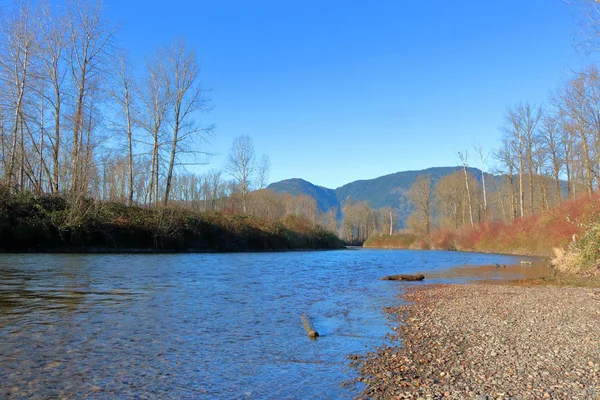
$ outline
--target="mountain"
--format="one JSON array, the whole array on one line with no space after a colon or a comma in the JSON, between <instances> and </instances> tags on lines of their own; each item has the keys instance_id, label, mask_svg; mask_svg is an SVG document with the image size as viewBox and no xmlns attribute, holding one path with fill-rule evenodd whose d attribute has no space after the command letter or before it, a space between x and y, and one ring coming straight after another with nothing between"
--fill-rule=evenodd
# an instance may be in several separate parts
<instances>
[{"instance_id":1,"label":"mountain","mask_svg":"<svg viewBox=\"0 0 600 400\"><path fill-rule=\"evenodd\" d=\"M405 193L420 175L429 175L434 183L441 178L462 169L462 167L436 167L423 170L398 172L373 179L355 181L345 185L335 190L337 198L342 204L348 199L355 201L367 201L375 208L388 207L399 208L399 197L404 198ZM481 171L475 168L468 168L468 172L478 178L481 176Z\"/></svg>"},{"instance_id":2,"label":"mountain","mask_svg":"<svg viewBox=\"0 0 600 400\"><path fill-rule=\"evenodd\" d=\"M414 171L403 171L368 180L360 180L349 183L334 190L313 184L302 179L289 179L273 183L267 187L276 192L295 195L304 194L313 197L321 211L325 212L331 208L337 206L339 211L346 201L368 201L373 208L390 207L396 209L400 217L400 221L402 225L412 208L405 196L406 192L420 175L429 175L434 183L441 178L463 168L457 167L437 167ZM474 168L467 168L469 172L477 178L481 178L481 170Z\"/></svg>"},{"instance_id":3,"label":"mountain","mask_svg":"<svg viewBox=\"0 0 600 400\"><path fill-rule=\"evenodd\" d=\"M360 180L349 183L334 190L315 185L302 179L290 179L273 183L268 188L276 192L287 193L294 195L305 194L315 199L320 211L325 212L334 207L338 207L338 218L341 218L341 211L346 201L367 201L373 208L391 207L397 211L399 227L405 227L406 218L414 209L406 197L407 191L420 175L429 175L432 179L433 184L443 177L463 169L459 166L453 167L437 167L414 171L403 171L367 180ZM505 176L495 175L486 173L486 187L491 188L496 185L501 186L506 180ZM481 170L474 168L468 168L468 172L477 179L481 180ZM561 188L564 197L567 193L567 182L561 180Z\"/></svg>"},{"instance_id":4,"label":"mountain","mask_svg":"<svg viewBox=\"0 0 600 400\"><path fill-rule=\"evenodd\" d=\"M340 205L335 190L317 186L309 182L302 179L295 178L285 180L270 184L267 188L279 193L287 193L295 196L303 194L304 195L308 195L314 198L320 211L325 212L334 207L338 207L338 211L340 209Z\"/></svg>"}]
</instances>

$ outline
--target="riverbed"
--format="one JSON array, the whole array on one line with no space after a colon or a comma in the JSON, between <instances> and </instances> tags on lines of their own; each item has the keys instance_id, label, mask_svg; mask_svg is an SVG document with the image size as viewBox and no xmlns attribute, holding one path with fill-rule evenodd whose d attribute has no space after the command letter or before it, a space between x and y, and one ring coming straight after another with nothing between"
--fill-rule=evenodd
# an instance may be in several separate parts
<instances>
[{"instance_id":1,"label":"riverbed","mask_svg":"<svg viewBox=\"0 0 600 400\"><path fill-rule=\"evenodd\" d=\"M385 275L423 273L428 283L458 283L474 280L494 281L535 276L544 273L543 261L523 257L438 251L368 250L318 252L149 255L60 255L30 254L0 255L0 397L19 398L112 398L116 397L143 398L352 398L360 392L360 387L341 385L357 373L349 366L348 355L368 352L386 343L391 328L383 308L401 304L397 295L406 287L419 284L378 280ZM299 318L308 313L321 337L313 341L307 337Z\"/></svg>"}]
</instances>

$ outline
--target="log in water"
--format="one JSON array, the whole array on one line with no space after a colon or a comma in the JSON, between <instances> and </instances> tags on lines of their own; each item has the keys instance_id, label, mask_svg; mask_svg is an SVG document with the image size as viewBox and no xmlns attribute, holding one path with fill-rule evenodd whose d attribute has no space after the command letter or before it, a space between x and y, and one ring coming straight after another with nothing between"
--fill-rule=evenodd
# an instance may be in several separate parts
<instances>
[{"instance_id":1,"label":"log in water","mask_svg":"<svg viewBox=\"0 0 600 400\"><path fill-rule=\"evenodd\" d=\"M319 335L315 328L314 328L308 315L305 314L301 316L301 319L308 336L312 339L316 339Z\"/></svg>"},{"instance_id":2,"label":"log in water","mask_svg":"<svg viewBox=\"0 0 600 400\"><path fill-rule=\"evenodd\" d=\"M424 275L421 274L417 275L410 275L401 274L397 275L392 275L381 278L381 280L391 280L410 281L421 281L425 279Z\"/></svg>"}]
</instances>

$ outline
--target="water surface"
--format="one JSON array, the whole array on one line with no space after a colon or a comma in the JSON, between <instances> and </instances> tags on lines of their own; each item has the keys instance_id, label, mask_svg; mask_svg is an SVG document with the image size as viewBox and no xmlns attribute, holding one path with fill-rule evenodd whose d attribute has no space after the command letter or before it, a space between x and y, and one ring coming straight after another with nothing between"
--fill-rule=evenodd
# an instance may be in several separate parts
<instances>
[{"instance_id":1,"label":"water surface","mask_svg":"<svg viewBox=\"0 0 600 400\"><path fill-rule=\"evenodd\" d=\"M425 273L429 282L463 282L472 278L493 280L526 276L532 269L518 264L522 257L435 251L350 250L346 251L273 253L157 255L0 255L0 398L52 398L56 397L125 398L353 398L359 388L342 387L340 383L354 376L345 356L352 353L363 353L383 344L390 329L382 307L400 303L397 296L403 288L414 283L379 281L382 276L400 273ZM310 314L321 337L315 341L308 340L300 320L302 313ZM466 265L489 265L485 268L467 269Z\"/></svg>"}]
</instances>

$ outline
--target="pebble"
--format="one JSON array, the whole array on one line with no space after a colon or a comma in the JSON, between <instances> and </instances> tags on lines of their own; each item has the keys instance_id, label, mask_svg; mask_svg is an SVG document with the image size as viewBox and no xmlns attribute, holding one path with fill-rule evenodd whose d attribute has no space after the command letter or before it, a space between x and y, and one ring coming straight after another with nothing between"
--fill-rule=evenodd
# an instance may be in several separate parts
<instances>
[{"instance_id":1,"label":"pebble","mask_svg":"<svg viewBox=\"0 0 600 400\"><path fill-rule=\"evenodd\" d=\"M455 399L571 398L576 399L600 398L600 375L598 368L600 361L600 301L590 300L590 288L538 287L475 284L471 285L431 285L409 290L402 297L410 304L386 309L391 320L397 323L390 346L350 362L361 374L361 380L368 383L363 393L365 398L382 399L396 398Z\"/></svg>"}]
</instances>

